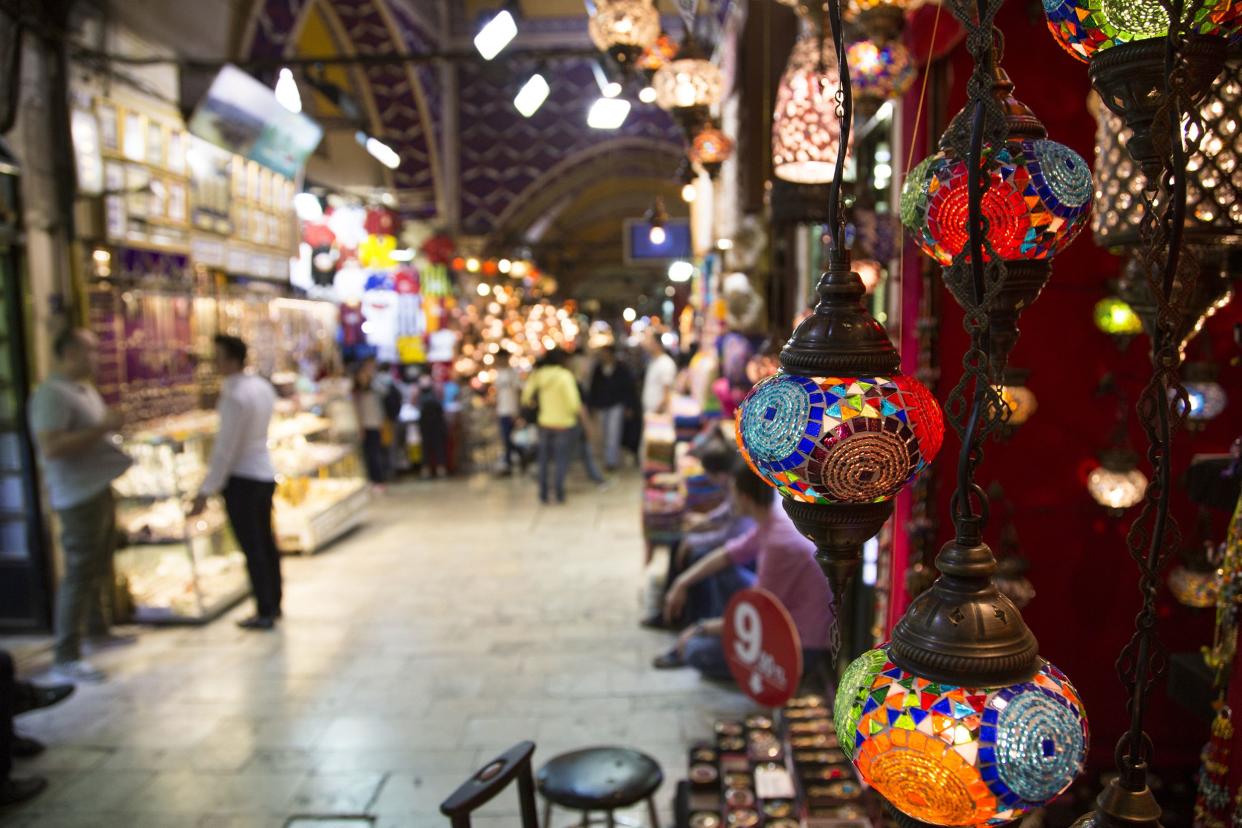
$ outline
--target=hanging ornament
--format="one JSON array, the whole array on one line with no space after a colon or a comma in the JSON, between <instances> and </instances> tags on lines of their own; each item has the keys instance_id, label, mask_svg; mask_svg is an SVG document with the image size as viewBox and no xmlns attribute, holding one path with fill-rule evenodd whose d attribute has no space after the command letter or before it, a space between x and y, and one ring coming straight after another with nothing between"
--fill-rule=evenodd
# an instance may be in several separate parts
<instances>
[{"instance_id":1,"label":"hanging ornament","mask_svg":"<svg viewBox=\"0 0 1242 828\"><path fill-rule=\"evenodd\" d=\"M678 50L677 44L668 34L661 32L657 39L643 51L635 65L649 83L653 80L655 73L668 62L674 58Z\"/></svg>"},{"instance_id":2,"label":"hanging ornament","mask_svg":"<svg viewBox=\"0 0 1242 828\"><path fill-rule=\"evenodd\" d=\"M1225 408L1227 401L1227 393L1217 380L1219 369L1216 363L1205 361L1187 363L1183 371L1183 386L1187 395L1187 407L1185 412L1187 427L1193 430L1201 430L1207 422L1217 417Z\"/></svg>"},{"instance_id":3,"label":"hanging ornament","mask_svg":"<svg viewBox=\"0 0 1242 828\"><path fill-rule=\"evenodd\" d=\"M1148 478L1138 467L1138 456L1133 450L1123 446L1117 446L1100 452L1098 457L1100 464L1088 474L1087 487L1092 498L1112 515L1118 517L1142 500L1148 486Z\"/></svg>"},{"instance_id":4,"label":"hanging ornament","mask_svg":"<svg viewBox=\"0 0 1242 828\"><path fill-rule=\"evenodd\" d=\"M1006 409L1001 425L1001 436L1006 438L1011 437L1017 429L1028 421L1038 408L1038 402L1034 393L1026 384L1031 370L1006 365L1003 373L1002 384L998 389L1000 400Z\"/></svg>"},{"instance_id":5,"label":"hanging ornament","mask_svg":"<svg viewBox=\"0 0 1242 828\"><path fill-rule=\"evenodd\" d=\"M719 103L723 95L723 76L720 70L708 57L706 52L694 37L692 32L688 30L677 55L658 69L651 80L656 93L656 104L661 108L671 112L689 135L694 126L706 120L709 108Z\"/></svg>"},{"instance_id":6,"label":"hanging ornament","mask_svg":"<svg viewBox=\"0 0 1242 828\"><path fill-rule=\"evenodd\" d=\"M905 24L905 14L908 9L916 4L911 0L849 0L846 6L845 14L846 20L858 23L867 33L870 38L882 43L899 37Z\"/></svg>"},{"instance_id":7,"label":"hanging ornament","mask_svg":"<svg viewBox=\"0 0 1242 828\"><path fill-rule=\"evenodd\" d=\"M915 79L916 70L908 49L899 40L881 44L869 39L852 43L846 53L859 114L864 117L873 116L884 101L901 97L909 90Z\"/></svg>"},{"instance_id":8,"label":"hanging ornament","mask_svg":"<svg viewBox=\"0 0 1242 828\"><path fill-rule=\"evenodd\" d=\"M820 34L807 18L801 18L798 40L791 53L778 87L773 117L772 136L773 173L780 179L799 184L826 184L832 182L841 138L841 118L837 111L837 96L841 83L834 49L829 39L821 40Z\"/></svg>"},{"instance_id":9,"label":"hanging ornament","mask_svg":"<svg viewBox=\"0 0 1242 828\"><path fill-rule=\"evenodd\" d=\"M1115 296L1108 296L1096 303L1093 312L1094 321L1097 328L1117 341L1120 348L1124 349L1133 337L1143 331L1142 322L1127 302Z\"/></svg>"},{"instance_id":10,"label":"hanging ornament","mask_svg":"<svg viewBox=\"0 0 1242 828\"><path fill-rule=\"evenodd\" d=\"M690 161L699 164L713 179L718 175L724 162L732 156L735 144L722 130L710 123L693 137L687 155Z\"/></svg>"},{"instance_id":11,"label":"hanging ornament","mask_svg":"<svg viewBox=\"0 0 1242 828\"><path fill-rule=\"evenodd\" d=\"M588 30L592 41L599 50L607 53L618 64L624 67L633 65L648 48L652 47L660 36L660 16L651 0L599 0L594 13L589 17Z\"/></svg>"},{"instance_id":12,"label":"hanging ornament","mask_svg":"<svg viewBox=\"0 0 1242 828\"><path fill-rule=\"evenodd\" d=\"M986 249L1007 262L1007 274L1001 289L988 307L993 363L1002 367L1018 336L1017 321L1021 311L1037 298L1050 275L1049 260L1072 242L1087 222L1094 192L1088 164L1070 148L1048 139L1046 129L1030 109L1012 96L1014 86L998 62L994 69L993 93L1005 114L1008 138L1002 147L983 146L983 160L990 179L982 197L982 212L988 222ZM907 178L900 201L901 221L926 253L946 267L960 255L969 256L967 164L943 138L940 151L915 167ZM948 283L959 303L964 305L963 285ZM945 136L956 133L952 123ZM954 120L968 117L965 109Z\"/></svg>"}]
</instances>

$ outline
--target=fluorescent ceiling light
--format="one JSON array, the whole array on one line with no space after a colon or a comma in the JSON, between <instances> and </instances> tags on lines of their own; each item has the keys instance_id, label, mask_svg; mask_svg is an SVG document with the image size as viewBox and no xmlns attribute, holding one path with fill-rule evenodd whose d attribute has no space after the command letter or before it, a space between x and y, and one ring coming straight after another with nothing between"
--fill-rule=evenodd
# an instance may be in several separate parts
<instances>
[{"instance_id":1,"label":"fluorescent ceiling light","mask_svg":"<svg viewBox=\"0 0 1242 828\"><path fill-rule=\"evenodd\" d=\"M514 105L523 116L529 118L540 108L550 93L550 87L545 77L536 71L520 89L514 99Z\"/></svg>"},{"instance_id":2,"label":"fluorescent ceiling light","mask_svg":"<svg viewBox=\"0 0 1242 828\"><path fill-rule=\"evenodd\" d=\"M480 55L486 60L491 60L502 51L517 34L517 26L512 14L507 10L502 10L486 23L475 37L473 42Z\"/></svg>"},{"instance_id":3,"label":"fluorescent ceiling light","mask_svg":"<svg viewBox=\"0 0 1242 828\"><path fill-rule=\"evenodd\" d=\"M596 129L617 129L623 124L627 117L631 107L630 101L620 98L599 98L591 107L588 113L587 123L589 127Z\"/></svg>"},{"instance_id":4,"label":"fluorescent ceiling light","mask_svg":"<svg viewBox=\"0 0 1242 828\"><path fill-rule=\"evenodd\" d=\"M389 146L373 136L369 136L364 132L360 131L355 135L358 142L363 145L370 155L390 169L396 169L401 163L400 156Z\"/></svg>"},{"instance_id":5,"label":"fluorescent ceiling light","mask_svg":"<svg viewBox=\"0 0 1242 828\"><path fill-rule=\"evenodd\" d=\"M668 270L668 276L671 281L676 282L686 282L693 276L695 269L693 264L687 261L681 260L670 263Z\"/></svg>"},{"instance_id":6,"label":"fluorescent ceiling light","mask_svg":"<svg viewBox=\"0 0 1242 828\"><path fill-rule=\"evenodd\" d=\"M278 79L275 86L275 97L282 106L293 113L300 113L302 109L302 103L299 90L295 79L290 69L282 68L279 72Z\"/></svg>"},{"instance_id":7,"label":"fluorescent ceiling light","mask_svg":"<svg viewBox=\"0 0 1242 828\"><path fill-rule=\"evenodd\" d=\"M293 204L297 217L304 221L315 221L321 219L323 215L322 205L318 197L308 192L301 192L294 195Z\"/></svg>"}]
</instances>

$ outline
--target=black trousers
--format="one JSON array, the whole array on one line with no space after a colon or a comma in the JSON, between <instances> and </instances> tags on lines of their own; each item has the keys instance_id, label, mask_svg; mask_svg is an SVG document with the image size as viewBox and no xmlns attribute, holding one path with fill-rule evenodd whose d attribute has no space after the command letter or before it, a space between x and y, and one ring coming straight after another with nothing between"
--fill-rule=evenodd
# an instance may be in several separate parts
<instances>
[{"instance_id":1,"label":"black trousers","mask_svg":"<svg viewBox=\"0 0 1242 828\"><path fill-rule=\"evenodd\" d=\"M258 615L267 618L275 618L281 614L282 587L280 565L280 555L275 542L272 526L272 506L275 487L275 482L253 480L234 476L229 478L222 493L227 513L235 535L245 555Z\"/></svg>"},{"instance_id":2,"label":"black trousers","mask_svg":"<svg viewBox=\"0 0 1242 828\"><path fill-rule=\"evenodd\" d=\"M12 767L12 742L14 734L13 719L15 712L16 683L14 662L10 654L4 650L0 650L0 783L5 782L9 777Z\"/></svg>"}]
</instances>

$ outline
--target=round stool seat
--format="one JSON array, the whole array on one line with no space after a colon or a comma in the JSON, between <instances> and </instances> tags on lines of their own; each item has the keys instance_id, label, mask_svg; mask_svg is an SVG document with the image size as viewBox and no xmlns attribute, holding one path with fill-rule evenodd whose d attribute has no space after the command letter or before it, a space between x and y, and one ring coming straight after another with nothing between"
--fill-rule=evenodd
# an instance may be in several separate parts
<instances>
[{"instance_id":1,"label":"round stool seat","mask_svg":"<svg viewBox=\"0 0 1242 828\"><path fill-rule=\"evenodd\" d=\"M562 807L580 811L603 810L608 811L632 805L652 796L664 780L662 770L654 759L636 750L617 747L599 747L583 749L560 755L548 761L537 773L538 789L548 801Z\"/></svg>"}]
</instances>

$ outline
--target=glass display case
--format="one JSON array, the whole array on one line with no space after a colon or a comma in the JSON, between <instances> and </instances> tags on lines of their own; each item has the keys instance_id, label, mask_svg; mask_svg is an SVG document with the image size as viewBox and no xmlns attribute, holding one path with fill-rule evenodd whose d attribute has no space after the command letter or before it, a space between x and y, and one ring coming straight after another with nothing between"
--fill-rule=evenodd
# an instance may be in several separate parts
<instances>
[{"instance_id":1,"label":"glass display case","mask_svg":"<svg viewBox=\"0 0 1242 828\"><path fill-rule=\"evenodd\" d=\"M212 619L242 599L249 591L244 558L232 534L220 497L210 498L206 512L189 519L185 510L203 481L218 420L214 411L196 411L143 424L126 434L126 448L136 462L114 485L119 499L118 525L125 542L116 559L121 592L134 621L146 623L197 623ZM349 400L319 393L280 400L269 433L269 444L278 478L273 521L278 546L285 552L312 553L361 524L369 493L361 467L353 408Z\"/></svg>"}]
</instances>

